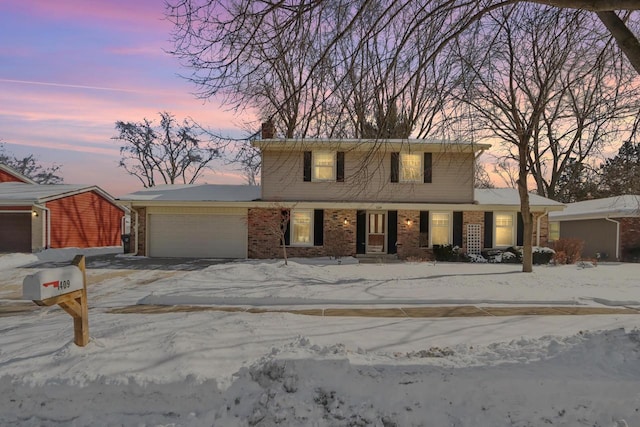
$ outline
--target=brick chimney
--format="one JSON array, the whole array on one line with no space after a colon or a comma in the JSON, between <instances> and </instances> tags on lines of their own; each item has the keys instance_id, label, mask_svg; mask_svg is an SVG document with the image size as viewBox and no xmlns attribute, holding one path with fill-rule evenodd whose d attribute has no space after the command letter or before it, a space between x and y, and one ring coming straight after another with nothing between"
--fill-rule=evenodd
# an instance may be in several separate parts
<instances>
[{"instance_id":1,"label":"brick chimney","mask_svg":"<svg viewBox=\"0 0 640 427\"><path fill-rule=\"evenodd\" d=\"M271 120L268 121L262 124L261 135L261 139L273 139L275 135L275 128Z\"/></svg>"}]
</instances>

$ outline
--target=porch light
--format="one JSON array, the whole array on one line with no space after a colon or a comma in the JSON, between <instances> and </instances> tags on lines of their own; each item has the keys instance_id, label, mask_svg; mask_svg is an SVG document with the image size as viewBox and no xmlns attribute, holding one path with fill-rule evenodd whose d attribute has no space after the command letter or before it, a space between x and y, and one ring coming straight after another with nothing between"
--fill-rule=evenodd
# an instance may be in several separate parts
<instances>
[{"instance_id":1,"label":"porch light","mask_svg":"<svg viewBox=\"0 0 640 427\"><path fill-rule=\"evenodd\" d=\"M345 225L349 225L349 221L348 218L344 218L343 223Z\"/></svg>"},{"instance_id":2,"label":"porch light","mask_svg":"<svg viewBox=\"0 0 640 427\"><path fill-rule=\"evenodd\" d=\"M32 216L35 218L39 216L38 212L36 211L32 211Z\"/></svg>"},{"instance_id":3,"label":"porch light","mask_svg":"<svg viewBox=\"0 0 640 427\"><path fill-rule=\"evenodd\" d=\"M412 220L410 219L406 219L406 224L409 226L413 225L412 224Z\"/></svg>"}]
</instances>

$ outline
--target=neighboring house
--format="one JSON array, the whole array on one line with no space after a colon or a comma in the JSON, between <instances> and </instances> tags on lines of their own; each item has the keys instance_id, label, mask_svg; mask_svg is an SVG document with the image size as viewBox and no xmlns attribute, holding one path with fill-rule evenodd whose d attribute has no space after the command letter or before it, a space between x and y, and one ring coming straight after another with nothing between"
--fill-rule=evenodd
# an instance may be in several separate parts
<instances>
[{"instance_id":1,"label":"neighboring house","mask_svg":"<svg viewBox=\"0 0 640 427\"><path fill-rule=\"evenodd\" d=\"M0 164L0 183L5 182L20 182L32 184L36 184L36 182L15 170L3 164Z\"/></svg>"},{"instance_id":2,"label":"neighboring house","mask_svg":"<svg viewBox=\"0 0 640 427\"><path fill-rule=\"evenodd\" d=\"M627 195L591 200L568 204L563 212L554 212L550 214L551 226L554 232L553 238L576 238L584 241L583 256L593 258L599 254L601 258L628 261L636 260L640 254L640 195Z\"/></svg>"},{"instance_id":3,"label":"neighboring house","mask_svg":"<svg viewBox=\"0 0 640 427\"><path fill-rule=\"evenodd\" d=\"M120 199L132 208L135 253L147 256L187 256L219 258L275 258L283 256L277 233L283 218L287 219L285 238L288 256L300 257L367 254L377 256L419 257L431 252L434 245L453 244L475 254L486 248L502 248L522 244L522 227L519 218L519 198L516 189L474 190L474 168L476 156L489 145L417 140L294 140L269 138L263 133L263 138L254 143L262 152L262 187L201 185L156 187L127 195ZM562 209L564 205L532 194L530 207L534 215L534 244L547 245L548 212Z\"/></svg>"},{"instance_id":4,"label":"neighboring house","mask_svg":"<svg viewBox=\"0 0 640 427\"><path fill-rule=\"evenodd\" d=\"M36 252L48 248L117 246L121 244L122 227L125 208L118 206L111 196L96 186L68 185L64 184L42 185L31 182L6 182L0 182L0 252ZM1 171L6 172L6 167L2 167Z\"/></svg>"}]
</instances>

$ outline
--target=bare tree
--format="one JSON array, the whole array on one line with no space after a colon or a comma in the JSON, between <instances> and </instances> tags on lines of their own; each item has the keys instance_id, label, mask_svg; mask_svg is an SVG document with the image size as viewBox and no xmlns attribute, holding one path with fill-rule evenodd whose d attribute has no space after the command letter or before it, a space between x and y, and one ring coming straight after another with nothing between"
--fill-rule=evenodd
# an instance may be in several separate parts
<instances>
[{"instance_id":1,"label":"bare tree","mask_svg":"<svg viewBox=\"0 0 640 427\"><path fill-rule=\"evenodd\" d=\"M63 183L63 179L59 174L62 166L55 164L47 167L41 164L35 155L31 154L22 158L15 156L7 151L4 144L0 142L0 163L10 167L21 174L40 184L58 184Z\"/></svg>"},{"instance_id":2,"label":"bare tree","mask_svg":"<svg viewBox=\"0 0 640 427\"><path fill-rule=\"evenodd\" d=\"M494 19L478 24L476 37L466 38L459 43L458 56L461 62L461 77L465 80L464 91L459 98L471 104L486 131L515 148L514 156L518 161L518 175L517 186L520 197L523 226L523 272L532 272L532 250L533 218L530 210L528 186L529 164L535 133L548 105L558 94L554 89L561 76L562 65L567 61L568 52L563 40L557 36L564 32L569 32L575 28L575 15L540 7L514 7L503 9L490 16ZM541 65L535 69L532 63Z\"/></svg>"},{"instance_id":3,"label":"bare tree","mask_svg":"<svg viewBox=\"0 0 640 427\"><path fill-rule=\"evenodd\" d=\"M509 77L524 95L530 95L538 90L539 80L550 74L556 75L547 89L549 95L544 104L540 121L533 124L528 165L531 176L535 182L537 194L553 199L557 198L561 177L567 178L566 169L570 167L576 172L575 162L582 164L604 147L618 140L628 129L628 119L634 117L640 105L639 79L637 74L611 45L611 38L599 31L597 20L585 12L548 9L543 13L553 13L568 16L565 32L553 33L558 40L562 61L554 62L560 69L550 70L546 52L536 46L541 40L535 33L541 22L517 15L509 21L519 20L516 36L531 49L526 53L518 49L514 52L526 67L519 67L520 72L512 73ZM511 165L518 162L519 154L517 146L504 139L504 152L496 165L506 183L512 182ZM490 48L506 50L507 45ZM500 57L492 54L494 60L501 61Z\"/></svg>"},{"instance_id":4,"label":"bare tree","mask_svg":"<svg viewBox=\"0 0 640 427\"><path fill-rule=\"evenodd\" d=\"M118 121L115 126L119 133L111 139L123 141L124 145L120 146L121 159L119 165L142 183L145 188L154 187L160 178L164 184L182 183L187 184L194 183L215 158L219 157L219 149L210 141L203 144L198 135L198 127L186 119L181 126L177 124L174 116L167 112L162 112L159 127L155 126L153 122L145 118L139 123Z\"/></svg>"}]
</instances>

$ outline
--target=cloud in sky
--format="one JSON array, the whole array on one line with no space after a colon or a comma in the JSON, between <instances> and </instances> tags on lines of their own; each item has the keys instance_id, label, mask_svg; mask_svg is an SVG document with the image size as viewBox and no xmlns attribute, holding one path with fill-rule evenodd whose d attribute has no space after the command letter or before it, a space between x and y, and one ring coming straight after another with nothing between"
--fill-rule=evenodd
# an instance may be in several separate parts
<instances>
[{"instance_id":1,"label":"cloud in sky","mask_svg":"<svg viewBox=\"0 0 640 427\"><path fill-rule=\"evenodd\" d=\"M139 182L117 167L119 156L119 143L113 140L116 120L140 122L144 117L157 120L159 111L170 111L180 120L189 117L219 133L237 137L245 135L238 129L249 117L223 110L216 101L204 102L191 95L195 87L177 75L184 72L177 60L164 51L169 47L171 23L164 19L164 2L156 0L111 0L107 2L90 0L23 0L3 5L3 12L0 16L0 80L0 141L4 141L12 151L35 155L43 161L51 160L63 165L63 175L66 182L96 184L116 195L134 191L140 187ZM241 175L220 165L221 172L206 177L209 183L242 183Z\"/></svg>"}]
</instances>

